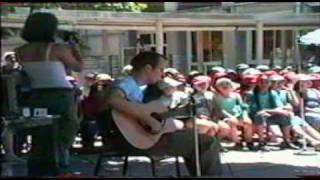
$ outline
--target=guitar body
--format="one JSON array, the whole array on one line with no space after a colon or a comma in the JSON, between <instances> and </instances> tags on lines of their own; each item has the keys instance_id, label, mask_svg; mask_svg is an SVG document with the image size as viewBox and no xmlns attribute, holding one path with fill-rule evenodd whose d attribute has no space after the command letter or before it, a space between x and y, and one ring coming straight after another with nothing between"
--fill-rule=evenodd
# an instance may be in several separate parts
<instances>
[{"instance_id":1,"label":"guitar body","mask_svg":"<svg viewBox=\"0 0 320 180\"><path fill-rule=\"evenodd\" d=\"M164 133L172 132L183 127L183 123L173 119L166 119L165 124L163 128L160 133L156 134L151 134L150 131L142 126L138 119L133 118L129 115L112 109L112 115L115 123L126 140L133 146L139 149L149 149L158 142L161 137ZM155 100L148 103L144 104L144 110L150 113L150 114L154 112L159 114L168 111L168 108L163 105L159 100Z\"/></svg>"}]
</instances>

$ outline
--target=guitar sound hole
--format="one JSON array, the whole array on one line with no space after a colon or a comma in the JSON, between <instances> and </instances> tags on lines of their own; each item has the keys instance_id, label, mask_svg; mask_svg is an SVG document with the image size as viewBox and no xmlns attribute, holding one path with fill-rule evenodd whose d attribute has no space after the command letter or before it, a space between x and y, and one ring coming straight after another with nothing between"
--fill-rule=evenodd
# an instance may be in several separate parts
<instances>
[{"instance_id":1,"label":"guitar sound hole","mask_svg":"<svg viewBox=\"0 0 320 180\"><path fill-rule=\"evenodd\" d=\"M157 120L158 120L161 124L163 120L162 120L161 116L157 113L151 113L151 117L152 117Z\"/></svg>"}]
</instances>

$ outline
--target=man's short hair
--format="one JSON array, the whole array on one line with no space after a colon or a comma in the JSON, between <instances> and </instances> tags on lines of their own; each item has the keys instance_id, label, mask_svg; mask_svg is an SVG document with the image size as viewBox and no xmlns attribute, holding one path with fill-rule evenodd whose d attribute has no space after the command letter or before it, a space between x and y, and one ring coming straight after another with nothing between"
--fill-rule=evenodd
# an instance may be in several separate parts
<instances>
[{"instance_id":1,"label":"man's short hair","mask_svg":"<svg viewBox=\"0 0 320 180\"><path fill-rule=\"evenodd\" d=\"M132 59L130 64L132 65L134 71L135 70L139 70L146 66L146 65L150 65L154 68L158 65L161 60L166 60L166 57L158 53L149 51L143 51L145 52L141 52Z\"/></svg>"}]
</instances>

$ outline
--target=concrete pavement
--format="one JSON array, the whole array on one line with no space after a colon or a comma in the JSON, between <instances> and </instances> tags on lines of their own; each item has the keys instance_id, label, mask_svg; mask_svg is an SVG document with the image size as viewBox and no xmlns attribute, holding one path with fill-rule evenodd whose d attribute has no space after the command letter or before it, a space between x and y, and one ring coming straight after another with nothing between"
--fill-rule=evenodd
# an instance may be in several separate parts
<instances>
[{"instance_id":1,"label":"concrete pavement","mask_svg":"<svg viewBox=\"0 0 320 180\"><path fill-rule=\"evenodd\" d=\"M239 178L261 178L265 177L276 178L294 178L305 175L320 176L320 152L317 152L313 155L299 155L295 154L300 150L280 150L274 147L274 150L269 152L259 152L232 150L228 152L221 153L221 158L223 166L223 175L220 177L230 178L234 177ZM97 161L98 154L82 154L74 153L71 159L72 169L74 173L84 176L92 177L96 161ZM145 157L129 157L128 173L127 177L152 177L150 160ZM102 162L102 167L98 176L99 177L122 177L122 172L123 158L107 158ZM175 158L170 158L163 160L157 168L157 173L158 177L176 177L175 166ZM26 176L26 166L17 166L10 172L15 176ZM183 158L179 158L182 177L190 177L183 162Z\"/></svg>"}]
</instances>

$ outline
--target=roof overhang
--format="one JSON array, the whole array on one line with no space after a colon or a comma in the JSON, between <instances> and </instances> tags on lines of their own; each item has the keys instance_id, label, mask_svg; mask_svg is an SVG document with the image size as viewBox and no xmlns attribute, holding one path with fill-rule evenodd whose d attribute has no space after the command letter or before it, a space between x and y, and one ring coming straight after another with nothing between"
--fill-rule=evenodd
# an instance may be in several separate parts
<instances>
[{"instance_id":1,"label":"roof overhang","mask_svg":"<svg viewBox=\"0 0 320 180\"><path fill-rule=\"evenodd\" d=\"M229 31L238 30L255 30L257 21L262 21L264 30L275 29L304 29L309 28L311 29L320 27L320 13L304 14L288 14L280 15L278 14L274 16L270 15L264 16L260 15L256 16L252 15L226 14L194 13L132 13L124 12L99 12L99 13L91 11L70 11L44 10L55 14L58 18L60 23L58 28L66 30L73 30L77 29L88 30L132 30L155 31L157 22L160 21L163 27L163 31L211 31L219 30ZM5 17L1 17L1 27L22 28L27 16L28 15L12 15L10 14Z\"/></svg>"}]
</instances>

